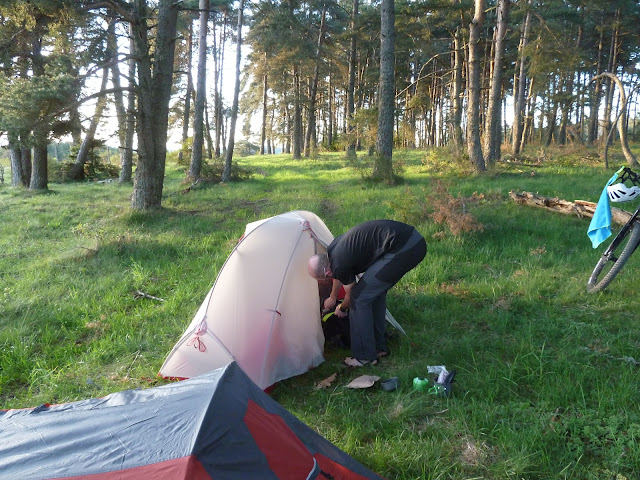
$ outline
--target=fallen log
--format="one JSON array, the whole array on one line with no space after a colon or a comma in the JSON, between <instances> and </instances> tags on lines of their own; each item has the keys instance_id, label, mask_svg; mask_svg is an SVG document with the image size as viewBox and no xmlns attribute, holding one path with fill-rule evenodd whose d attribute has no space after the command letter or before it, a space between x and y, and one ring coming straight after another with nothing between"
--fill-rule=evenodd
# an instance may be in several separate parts
<instances>
[{"instance_id":1,"label":"fallen log","mask_svg":"<svg viewBox=\"0 0 640 480\"><path fill-rule=\"evenodd\" d=\"M528 192L516 192L512 191L508 194L516 203L535 207L544 208L565 214L574 215L581 217L592 218L597 205L596 203L580 200L573 202L556 198L548 197ZM616 208L611 208L612 216L612 222L618 224L623 225L628 221L632 214L626 211Z\"/></svg>"}]
</instances>

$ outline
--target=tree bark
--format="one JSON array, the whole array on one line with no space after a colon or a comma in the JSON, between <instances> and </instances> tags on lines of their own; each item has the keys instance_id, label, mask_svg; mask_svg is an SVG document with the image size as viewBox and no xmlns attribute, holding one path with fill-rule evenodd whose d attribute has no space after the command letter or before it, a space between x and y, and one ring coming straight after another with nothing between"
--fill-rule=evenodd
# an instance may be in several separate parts
<instances>
[{"instance_id":1,"label":"tree bark","mask_svg":"<svg viewBox=\"0 0 640 480\"><path fill-rule=\"evenodd\" d=\"M550 87L549 96L552 103L549 107L547 117L547 124L548 128L546 141L545 142L545 146L547 147L551 144L555 130L557 114L558 107L558 103L557 99L559 95L557 94L556 87L556 78L557 77L553 76L551 82L552 82Z\"/></svg>"},{"instance_id":2,"label":"tree bark","mask_svg":"<svg viewBox=\"0 0 640 480\"><path fill-rule=\"evenodd\" d=\"M133 143L136 126L135 120L136 116L136 95L131 88L127 95L127 103L126 124L125 137L124 154L121 158L121 167L119 179L119 183L128 183L132 181L133 158ZM135 87L136 63L135 59L132 55L128 62L129 87ZM129 33L130 51L135 52L135 46L132 34L132 30L129 26Z\"/></svg>"},{"instance_id":3,"label":"tree bark","mask_svg":"<svg viewBox=\"0 0 640 480\"><path fill-rule=\"evenodd\" d=\"M23 179L23 185L26 187L30 187L31 178L33 169L32 160L32 152L30 147L24 145L24 144L30 136L26 133L20 136L20 140L22 144L21 149L21 153L20 157L22 165Z\"/></svg>"},{"instance_id":4,"label":"tree bark","mask_svg":"<svg viewBox=\"0 0 640 480\"><path fill-rule=\"evenodd\" d=\"M321 21L317 43L314 71L310 87L309 102L307 113L307 127L305 136L304 151L304 156L309 158L312 147L311 143L314 137L315 128L316 102L316 98L319 76L321 49L324 37L326 10L326 5L323 5L321 16ZM313 145L315 148L315 141Z\"/></svg>"},{"instance_id":5,"label":"tree bark","mask_svg":"<svg viewBox=\"0 0 640 480\"><path fill-rule=\"evenodd\" d=\"M263 76L263 87L262 110L261 137L260 138L260 148L259 155L265 155L265 148L266 134L267 124L268 102L268 75L265 73ZM265 70L266 68L266 52L265 54Z\"/></svg>"},{"instance_id":6,"label":"tree bark","mask_svg":"<svg viewBox=\"0 0 640 480\"><path fill-rule=\"evenodd\" d=\"M387 182L392 182L393 178L392 162L393 146L394 120L395 86L394 72L395 56L394 52L395 44L395 21L394 0L382 0L381 4L380 53L380 71L378 95L378 127L376 145L376 153L373 171L373 176Z\"/></svg>"},{"instance_id":7,"label":"tree bark","mask_svg":"<svg viewBox=\"0 0 640 480\"><path fill-rule=\"evenodd\" d=\"M90 150L94 147L94 140L96 131L107 101L106 95L102 94L97 100L95 110L89 126L77 154L74 164L68 171L66 176L68 180L84 180L84 165L87 163ZM109 67L104 67L100 89L100 93L106 90L109 74Z\"/></svg>"},{"instance_id":8,"label":"tree bark","mask_svg":"<svg viewBox=\"0 0 640 480\"><path fill-rule=\"evenodd\" d=\"M533 132L533 121L535 104L534 85L535 78L533 76L529 81L529 88L525 90L529 92L527 96L525 108L523 112L523 127L519 151L523 151L528 141L532 138Z\"/></svg>"},{"instance_id":9,"label":"tree bark","mask_svg":"<svg viewBox=\"0 0 640 480\"><path fill-rule=\"evenodd\" d=\"M48 141L47 137L48 133L45 129L45 125L38 125L34 128L33 135L33 159L32 157L29 187L30 190L48 190L48 158L47 149ZM40 29L38 25L32 33L32 68L34 77L45 76L45 71L44 60L42 54L42 39ZM22 158L23 162L28 159L23 153Z\"/></svg>"},{"instance_id":10,"label":"tree bark","mask_svg":"<svg viewBox=\"0 0 640 480\"><path fill-rule=\"evenodd\" d=\"M134 53L138 60L138 105L137 112L138 160L131 202L132 210L149 210L161 207L166 157L166 149L169 105L172 83L177 23L179 4L172 0L159 0L155 47L153 62L150 55L147 20L150 14L145 0L134 0L134 11L133 35L136 45Z\"/></svg>"},{"instance_id":11,"label":"tree bark","mask_svg":"<svg viewBox=\"0 0 640 480\"><path fill-rule=\"evenodd\" d=\"M516 91L516 82L514 82L514 117L512 131L512 154L516 155L520 153L520 149L524 127L523 122L523 114L525 105L526 81L527 66L526 65L525 50L528 43L528 39L531 23L531 17L532 13L531 8L532 4L532 0L528 0L527 5L527 10L521 36L519 48L519 61L517 84L517 94Z\"/></svg>"},{"instance_id":12,"label":"tree bark","mask_svg":"<svg viewBox=\"0 0 640 480\"><path fill-rule=\"evenodd\" d=\"M204 141L204 113L206 98L206 69L207 45L209 0L199 0L199 23L198 68L197 74L196 97L194 108L194 131L191 160L189 170L189 177L193 180L199 179L201 172Z\"/></svg>"},{"instance_id":13,"label":"tree bark","mask_svg":"<svg viewBox=\"0 0 640 480\"><path fill-rule=\"evenodd\" d=\"M300 79L298 66L294 64L293 71L294 93L294 108L292 141L293 159L300 159L302 155L302 121L300 99Z\"/></svg>"},{"instance_id":14,"label":"tree bark","mask_svg":"<svg viewBox=\"0 0 640 480\"><path fill-rule=\"evenodd\" d=\"M336 96L335 94L336 90L333 84L333 76L331 72L329 72L329 86L327 98L328 115L327 136L327 148L331 149L333 145L333 131L335 123L334 120L335 104Z\"/></svg>"},{"instance_id":15,"label":"tree bark","mask_svg":"<svg viewBox=\"0 0 640 480\"><path fill-rule=\"evenodd\" d=\"M604 114L604 134L605 142L612 138L609 134L613 129L613 125L611 119L613 108L613 100L615 87L614 82L611 78L606 83L606 90ZM617 65L618 47L619 25L620 9L616 10L616 25L612 33L609 58L609 65L608 72L615 75Z\"/></svg>"},{"instance_id":16,"label":"tree bark","mask_svg":"<svg viewBox=\"0 0 640 480\"><path fill-rule=\"evenodd\" d=\"M357 46L356 25L359 7L359 0L352 0L352 9L350 23L350 39L349 62L347 96L347 110L346 114L347 134L349 141L346 154L348 158L356 158L356 129L354 117L355 109L354 96L355 98L355 85L357 65Z\"/></svg>"},{"instance_id":17,"label":"tree bark","mask_svg":"<svg viewBox=\"0 0 640 480\"><path fill-rule=\"evenodd\" d=\"M485 0L475 0L475 13L469 28L468 78L467 121L467 149L470 160L473 167L476 172L482 172L486 170L485 162L482 151L482 147L480 137L480 89L481 85L480 81L480 35L484 18Z\"/></svg>"},{"instance_id":18,"label":"tree bark","mask_svg":"<svg viewBox=\"0 0 640 480\"><path fill-rule=\"evenodd\" d=\"M121 166L126 153L126 123L127 123L123 92L121 87L118 50L116 32L115 34L116 21L110 21L108 29L108 57L112 59L111 72L112 84L114 88L114 101L116 112L118 126L119 156Z\"/></svg>"},{"instance_id":19,"label":"tree bark","mask_svg":"<svg viewBox=\"0 0 640 480\"><path fill-rule=\"evenodd\" d=\"M186 48L187 52L187 70L186 74L187 80L186 91L184 103L183 119L181 140L182 148L178 154L178 163L182 165L183 157L183 150L188 138L191 106L191 97L193 89L193 81L191 73L192 67L193 22L190 18L189 23Z\"/></svg>"},{"instance_id":20,"label":"tree bark","mask_svg":"<svg viewBox=\"0 0 640 480\"><path fill-rule=\"evenodd\" d=\"M223 72L222 65L224 61L225 45L224 39L226 34L226 29L228 20L228 16L225 12L219 39L218 46L216 48L215 23L214 24L213 48L214 54L214 108L215 130L215 157L220 159L221 153L221 142L223 123L223 109L221 89L223 78Z\"/></svg>"},{"instance_id":21,"label":"tree bark","mask_svg":"<svg viewBox=\"0 0 640 480\"><path fill-rule=\"evenodd\" d=\"M592 90L590 101L590 107L587 142L591 145L598 137L598 128L599 124L598 119L598 115L601 97L602 83L601 81L596 81L595 86ZM602 73L602 54L604 47L604 28L600 28L600 32L596 68L596 78Z\"/></svg>"},{"instance_id":22,"label":"tree bark","mask_svg":"<svg viewBox=\"0 0 640 480\"><path fill-rule=\"evenodd\" d=\"M40 129L34 131L33 139L34 139L32 166L29 188L29 190L48 190L48 155L47 148L48 144L47 133Z\"/></svg>"},{"instance_id":23,"label":"tree bark","mask_svg":"<svg viewBox=\"0 0 640 480\"><path fill-rule=\"evenodd\" d=\"M11 185L15 187L23 185L24 187L25 183L24 174L22 166L22 149L19 143L17 136L9 132L8 136L9 142L9 152L10 164L12 175Z\"/></svg>"},{"instance_id":24,"label":"tree bark","mask_svg":"<svg viewBox=\"0 0 640 480\"><path fill-rule=\"evenodd\" d=\"M207 99L205 99L204 110L204 119L205 125L204 132L206 141L207 151L207 158L212 160L213 156L213 140L211 136L211 129L209 119L208 109L209 107L209 103Z\"/></svg>"},{"instance_id":25,"label":"tree bark","mask_svg":"<svg viewBox=\"0 0 640 480\"><path fill-rule=\"evenodd\" d=\"M454 44L453 53L454 57L453 76L454 74L453 83L452 106L453 111L452 126L453 147L459 152L461 151L463 146L462 123L462 117L463 77L463 62L462 43L460 27L457 27L454 36Z\"/></svg>"},{"instance_id":26,"label":"tree bark","mask_svg":"<svg viewBox=\"0 0 640 480\"><path fill-rule=\"evenodd\" d=\"M235 78L234 94L231 115L231 123L229 131L228 144L225 156L225 162L221 182L229 182L231 178L232 161L235 141L235 131L238 113L238 109L240 82L241 51L242 41L242 31L244 0L240 0L238 8L238 25L237 30L236 53Z\"/></svg>"},{"instance_id":27,"label":"tree bark","mask_svg":"<svg viewBox=\"0 0 640 480\"><path fill-rule=\"evenodd\" d=\"M572 202L557 198L546 197L538 194L527 192L516 192L512 191L508 193L512 200L519 204L524 205L551 210L559 213L579 216L589 218L593 217L597 204L593 202L578 200ZM624 225L631 218L631 213L617 208L611 208L612 217L612 221L617 224Z\"/></svg>"},{"instance_id":28,"label":"tree bark","mask_svg":"<svg viewBox=\"0 0 640 480\"><path fill-rule=\"evenodd\" d=\"M621 143L622 150L625 158L631 167L638 167L639 164L635 156L631 151L629 147L626 128L625 127L626 123L627 99L623 84L617 76L611 73L605 72L600 75L599 77L606 77L610 79L612 84L615 84L619 90L620 103L621 103L620 107L619 118L617 122ZM599 78L595 77L591 80L594 81Z\"/></svg>"},{"instance_id":29,"label":"tree bark","mask_svg":"<svg viewBox=\"0 0 640 480\"><path fill-rule=\"evenodd\" d=\"M507 30L508 15L510 4L510 0L500 0L498 6L495 35L493 67L485 127L484 150L485 160L488 165L492 165L500 158L501 136L500 132L501 124L501 117L500 110L502 86L502 74L504 59L506 30Z\"/></svg>"},{"instance_id":30,"label":"tree bark","mask_svg":"<svg viewBox=\"0 0 640 480\"><path fill-rule=\"evenodd\" d=\"M282 131L284 138L283 153L287 154L291 154L293 131L293 123L289 106L290 104L287 94L288 89L284 87L281 105L281 109L284 120L282 127ZM284 70L282 73L282 82L284 85L288 85L287 79L287 75Z\"/></svg>"}]
</instances>

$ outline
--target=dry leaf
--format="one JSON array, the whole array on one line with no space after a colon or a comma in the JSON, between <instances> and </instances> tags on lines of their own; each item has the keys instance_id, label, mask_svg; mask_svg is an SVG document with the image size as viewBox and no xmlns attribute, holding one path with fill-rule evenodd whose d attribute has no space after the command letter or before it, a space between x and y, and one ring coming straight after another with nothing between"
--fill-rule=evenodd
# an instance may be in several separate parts
<instances>
[{"instance_id":1,"label":"dry leaf","mask_svg":"<svg viewBox=\"0 0 640 480\"><path fill-rule=\"evenodd\" d=\"M381 378L378 376L368 375L364 375L356 378L346 385L346 387L351 388L357 389L362 388L368 388L374 385L374 383Z\"/></svg>"},{"instance_id":2,"label":"dry leaf","mask_svg":"<svg viewBox=\"0 0 640 480\"><path fill-rule=\"evenodd\" d=\"M337 377L337 373L335 373L323 380L317 383L315 387L317 389L324 389L330 387L333 381L334 382L335 381Z\"/></svg>"}]
</instances>

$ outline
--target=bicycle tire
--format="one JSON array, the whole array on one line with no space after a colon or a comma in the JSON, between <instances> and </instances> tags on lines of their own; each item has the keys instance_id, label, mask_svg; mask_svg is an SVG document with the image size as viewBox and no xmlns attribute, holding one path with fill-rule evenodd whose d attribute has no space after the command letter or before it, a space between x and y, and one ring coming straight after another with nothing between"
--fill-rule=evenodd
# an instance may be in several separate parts
<instances>
[{"instance_id":1,"label":"bicycle tire","mask_svg":"<svg viewBox=\"0 0 640 480\"><path fill-rule=\"evenodd\" d=\"M621 230L601 257L595 267L587 283L587 292L594 293L604 290L613 280L622 269L637 247L640 242L640 223L635 221L627 228ZM607 272L606 267L610 267ZM618 256L615 253L620 252Z\"/></svg>"}]
</instances>

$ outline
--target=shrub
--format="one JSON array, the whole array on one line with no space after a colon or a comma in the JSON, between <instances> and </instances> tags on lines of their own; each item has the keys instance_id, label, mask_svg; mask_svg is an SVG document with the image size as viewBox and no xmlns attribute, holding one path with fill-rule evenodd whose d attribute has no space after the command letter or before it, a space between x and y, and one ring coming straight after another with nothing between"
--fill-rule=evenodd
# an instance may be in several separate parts
<instances>
[{"instance_id":1,"label":"shrub","mask_svg":"<svg viewBox=\"0 0 640 480\"><path fill-rule=\"evenodd\" d=\"M119 177L120 167L115 165L98 161L87 162L84 166L84 179L90 181L96 181L101 180L114 179ZM63 183L69 181L68 174L75 166L75 162L63 162L49 161L49 180L54 183Z\"/></svg>"},{"instance_id":2,"label":"shrub","mask_svg":"<svg viewBox=\"0 0 640 480\"><path fill-rule=\"evenodd\" d=\"M203 162L200 175L200 182L209 183L218 183L221 181L224 168L224 158L213 158L215 159ZM252 170L240 166L234 161L231 168L231 181L239 181L249 179L253 174ZM191 178L187 178L187 183L194 180Z\"/></svg>"},{"instance_id":3,"label":"shrub","mask_svg":"<svg viewBox=\"0 0 640 480\"><path fill-rule=\"evenodd\" d=\"M452 197L443 181L435 181L433 192L428 195L423 187L424 196L418 197L407 187L397 201L389 202L389 206L393 209L398 219L407 223L418 224L430 218L437 224L446 224L452 235L457 236L464 232L482 231L484 227L472 214L467 211L467 206L484 199L484 195L475 192L471 197Z\"/></svg>"}]
</instances>

